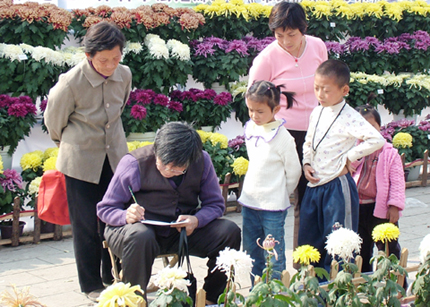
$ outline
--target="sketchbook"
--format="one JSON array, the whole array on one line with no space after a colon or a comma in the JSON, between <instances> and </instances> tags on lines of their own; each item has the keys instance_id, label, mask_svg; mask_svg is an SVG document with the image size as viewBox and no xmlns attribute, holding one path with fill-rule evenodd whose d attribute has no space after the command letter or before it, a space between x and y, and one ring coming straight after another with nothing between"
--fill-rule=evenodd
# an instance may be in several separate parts
<instances>
[{"instance_id":1,"label":"sketchbook","mask_svg":"<svg viewBox=\"0 0 430 307\"><path fill-rule=\"evenodd\" d=\"M186 220L178 222L167 222L151 220L142 220L141 223L158 226L180 226L185 224L189 221Z\"/></svg>"}]
</instances>

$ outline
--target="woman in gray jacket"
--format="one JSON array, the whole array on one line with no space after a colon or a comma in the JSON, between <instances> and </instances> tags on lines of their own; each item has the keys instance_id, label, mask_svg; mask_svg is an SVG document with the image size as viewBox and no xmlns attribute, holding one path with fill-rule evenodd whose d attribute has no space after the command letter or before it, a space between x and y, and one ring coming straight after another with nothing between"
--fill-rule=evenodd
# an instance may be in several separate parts
<instances>
[{"instance_id":1,"label":"woman in gray jacket","mask_svg":"<svg viewBox=\"0 0 430 307\"><path fill-rule=\"evenodd\" d=\"M127 145L121 119L121 114L128 99L131 89L131 73L129 67L119 64L126 39L116 25L106 22L100 22L89 29L84 40L86 59L66 73L61 75L58 82L49 92L48 103L44 117L51 139L60 147L56 168L66 176L67 197L73 234L75 256L81 291L86 293L91 300L95 301L106 284L112 283L111 266L107 251L102 248L103 233L105 225L96 217L96 205L102 198L112 177L119 160L127 153Z\"/></svg>"}]
</instances>

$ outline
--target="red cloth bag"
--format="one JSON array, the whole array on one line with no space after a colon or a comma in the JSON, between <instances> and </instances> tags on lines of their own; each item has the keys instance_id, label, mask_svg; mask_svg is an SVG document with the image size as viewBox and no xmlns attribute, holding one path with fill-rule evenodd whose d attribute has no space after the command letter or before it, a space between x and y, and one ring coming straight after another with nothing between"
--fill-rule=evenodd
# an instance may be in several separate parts
<instances>
[{"instance_id":1,"label":"red cloth bag","mask_svg":"<svg viewBox=\"0 0 430 307\"><path fill-rule=\"evenodd\" d=\"M61 225L66 225L70 224L66 190L65 177L62 173L57 170L48 170L43 174L39 188L38 202L37 205L39 218L50 223Z\"/></svg>"}]
</instances>

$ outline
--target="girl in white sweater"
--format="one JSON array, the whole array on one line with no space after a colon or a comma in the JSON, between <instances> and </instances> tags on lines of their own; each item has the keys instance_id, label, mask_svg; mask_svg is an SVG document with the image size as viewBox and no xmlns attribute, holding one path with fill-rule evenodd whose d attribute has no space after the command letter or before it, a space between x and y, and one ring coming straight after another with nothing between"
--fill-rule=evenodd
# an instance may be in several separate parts
<instances>
[{"instance_id":1,"label":"girl in white sweater","mask_svg":"<svg viewBox=\"0 0 430 307\"><path fill-rule=\"evenodd\" d=\"M278 254L278 259L272 258L274 262L274 273L273 278L280 278L280 274L286 267L284 231L285 219L287 215L287 210L290 206L289 195L294 192L301 174L301 167L297 153L294 139L284 126L285 120L276 120L275 115L280 109L280 97L283 93L287 98L287 109L291 108L294 102L293 93L280 90L283 86L276 86L272 83L267 81L256 81L248 90L246 97L250 119L245 126L245 134L247 150L249 158L249 165L239 202L243 205L242 213L243 219L243 249L255 260L252 272L254 276L251 276L252 284L255 275L261 276L265 265L265 251L257 245L258 238L262 242L267 235L271 234L280 243L274 247Z\"/></svg>"}]
</instances>

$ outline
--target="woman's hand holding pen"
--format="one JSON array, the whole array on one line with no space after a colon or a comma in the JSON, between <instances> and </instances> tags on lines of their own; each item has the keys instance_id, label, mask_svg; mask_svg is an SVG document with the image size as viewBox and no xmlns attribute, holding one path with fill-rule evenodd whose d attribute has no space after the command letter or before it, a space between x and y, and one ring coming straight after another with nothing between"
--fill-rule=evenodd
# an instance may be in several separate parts
<instances>
[{"instance_id":1,"label":"woman's hand holding pen","mask_svg":"<svg viewBox=\"0 0 430 307\"><path fill-rule=\"evenodd\" d=\"M144 216L145 209L141 206L136 203L134 203L127 208L126 217L126 221L128 224L132 224L138 222L145 219Z\"/></svg>"},{"instance_id":2,"label":"woman's hand holding pen","mask_svg":"<svg viewBox=\"0 0 430 307\"><path fill-rule=\"evenodd\" d=\"M198 226L198 218L192 215L180 215L177 220L177 222L184 221L186 221L186 223L182 224L181 227L173 226L171 226L177 228L178 232L182 231L181 230L181 228L185 227L186 229L187 236L191 235L193 232Z\"/></svg>"}]
</instances>

